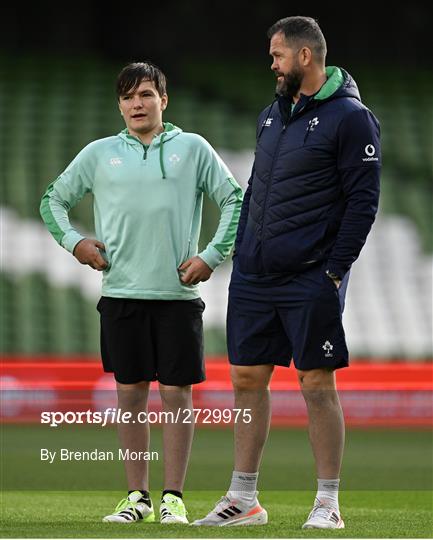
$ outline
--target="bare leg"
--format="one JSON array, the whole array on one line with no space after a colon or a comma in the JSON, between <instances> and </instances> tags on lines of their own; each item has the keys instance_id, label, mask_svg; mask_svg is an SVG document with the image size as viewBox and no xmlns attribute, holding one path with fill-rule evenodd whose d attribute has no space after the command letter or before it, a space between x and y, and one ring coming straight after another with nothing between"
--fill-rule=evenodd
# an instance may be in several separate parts
<instances>
[{"instance_id":1,"label":"bare leg","mask_svg":"<svg viewBox=\"0 0 433 540\"><path fill-rule=\"evenodd\" d=\"M251 473L257 472L259 468L265 443L268 437L271 413L269 383L273 370L273 365L245 366L235 366L231 365L231 375L235 393L235 408L248 411L251 415L251 423L245 423L241 413L234 427L235 449L235 470L240 472Z\"/></svg>"},{"instance_id":2,"label":"bare leg","mask_svg":"<svg viewBox=\"0 0 433 540\"><path fill-rule=\"evenodd\" d=\"M307 407L309 419L309 436L316 464L317 478L324 479L339 479L344 446L345 432L344 417L336 388L334 371L325 369L315 369L308 371L298 371L298 378Z\"/></svg>"},{"instance_id":3,"label":"bare leg","mask_svg":"<svg viewBox=\"0 0 433 540\"><path fill-rule=\"evenodd\" d=\"M135 384L125 384L117 383L118 407L123 412L130 412L132 416L129 424L118 423L118 434L123 452L127 449L131 452L144 452L149 450L150 433L148 423L131 422L137 419L137 414L143 411L147 411L147 404L150 382L142 382ZM129 460L125 459L124 462L129 490L149 490L148 480L148 460Z\"/></svg>"},{"instance_id":4,"label":"bare leg","mask_svg":"<svg viewBox=\"0 0 433 540\"><path fill-rule=\"evenodd\" d=\"M178 423L164 422L163 427L164 471L164 489L170 489L182 492L183 488L190 454L194 430L194 423L185 423L181 421L186 416L181 412L186 409L192 409L192 388L190 385L181 387L177 386L169 386L161 384L159 386L162 403L163 412L172 412L175 418L178 411L180 409L179 419Z\"/></svg>"}]
</instances>

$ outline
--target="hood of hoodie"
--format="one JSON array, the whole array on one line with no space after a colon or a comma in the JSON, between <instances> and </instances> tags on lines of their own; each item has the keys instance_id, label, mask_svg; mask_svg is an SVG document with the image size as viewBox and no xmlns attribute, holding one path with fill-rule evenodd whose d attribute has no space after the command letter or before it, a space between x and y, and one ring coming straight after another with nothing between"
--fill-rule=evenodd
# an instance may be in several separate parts
<instances>
[{"instance_id":1,"label":"hood of hoodie","mask_svg":"<svg viewBox=\"0 0 433 540\"><path fill-rule=\"evenodd\" d=\"M172 139L181 133L182 133L182 129L169 122L163 122L164 131L154 137L149 145L145 145L139 138L130 134L127 128L121 131L118 135L121 139L132 146L140 148L140 150L147 146L148 147L152 146L158 148L159 146L159 159L162 177L164 180L166 177L164 163L164 143Z\"/></svg>"},{"instance_id":2,"label":"hood of hoodie","mask_svg":"<svg viewBox=\"0 0 433 540\"><path fill-rule=\"evenodd\" d=\"M356 83L353 78L348 72L341 68L333 66L329 66L325 68L327 79L318 92L313 96L313 101L322 101L345 97L351 97L360 100L360 94Z\"/></svg>"},{"instance_id":3,"label":"hood of hoodie","mask_svg":"<svg viewBox=\"0 0 433 540\"><path fill-rule=\"evenodd\" d=\"M163 122L164 131L159 134L154 136L151 144L157 145L162 144L167 141L182 133L182 129L169 122ZM144 146L144 145L139 138L130 134L127 128L125 128L117 135L129 144L134 145Z\"/></svg>"}]
</instances>

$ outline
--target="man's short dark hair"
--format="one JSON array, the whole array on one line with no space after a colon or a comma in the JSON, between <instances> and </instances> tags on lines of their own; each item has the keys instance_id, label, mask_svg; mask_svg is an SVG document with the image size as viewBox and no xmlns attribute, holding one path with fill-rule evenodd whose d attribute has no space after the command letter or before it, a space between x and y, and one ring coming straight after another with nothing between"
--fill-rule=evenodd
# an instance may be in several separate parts
<instances>
[{"instance_id":1,"label":"man's short dark hair","mask_svg":"<svg viewBox=\"0 0 433 540\"><path fill-rule=\"evenodd\" d=\"M143 80L153 82L158 94L162 97L166 92L166 77L159 67L149 61L137 62L126 65L118 75L116 87L117 95L118 99L123 96L136 90Z\"/></svg>"},{"instance_id":2,"label":"man's short dark hair","mask_svg":"<svg viewBox=\"0 0 433 540\"><path fill-rule=\"evenodd\" d=\"M290 47L297 48L304 46L308 46L311 50L316 60L324 62L327 51L326 41L317 21L313 18L301 16L294 16L281 19L271 26L267 33L269 40L275 34L279 32L283 33L287 42Z\"/></svg>"}]
</instances>

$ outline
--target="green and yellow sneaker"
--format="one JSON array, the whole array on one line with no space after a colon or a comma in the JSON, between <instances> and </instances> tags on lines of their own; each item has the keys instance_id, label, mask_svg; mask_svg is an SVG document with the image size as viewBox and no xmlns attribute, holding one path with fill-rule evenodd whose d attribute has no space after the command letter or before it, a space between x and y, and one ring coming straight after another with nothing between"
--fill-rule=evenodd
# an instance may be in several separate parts
<instances>
[{"instance_id":1,"label":"green and yellow sneaker","mask_svg":"<svg viewBox=\"0 0 433 540\"><path fill-rule=\"evenodd\" d=\"M162 499L160 510L160 524L188 524L187 513L185 506L182 499L170 493L166 493Z\"/></svg>"},{"instance_id":2,"label":"green and yellow sneaker","mask_svg":"<svg viewBox=\"0 0 433 540\"><path fill-rule=\"evenodd\" d=\"M140 491L133 491L126 499L122 499L116 507L113 514L105 516L102 521L104 522L125 523L131 523L139 521L150 523L155 521L155 515L152 503L150 501L150 506L141 500L144 498Z\"/></svg>"}]
</instances>

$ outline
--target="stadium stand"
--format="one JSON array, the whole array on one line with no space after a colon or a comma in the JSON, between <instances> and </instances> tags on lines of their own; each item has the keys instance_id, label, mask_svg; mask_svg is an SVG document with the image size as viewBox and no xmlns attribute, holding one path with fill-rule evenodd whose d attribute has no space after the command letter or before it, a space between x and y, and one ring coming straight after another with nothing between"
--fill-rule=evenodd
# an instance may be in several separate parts
<instances>
[{"instance_id":1,"label":"stadium stand","mask_svg":"<svg viewBox=\"0 0 433 540\"><path fill-rule=\"evenodd\" d=\"M77 263L54 243L41 224L38 213L39 201L48 183L58 175L82 147L92 140L117 133L123 126L117 109L113 86L117 68L92 58L69 60L24 57L0 59L8 76L8 87L15 90L10 94L3 83L0 89L0 107L3 127L0 148L2 201L1 224L2 257L0 278L1 310L1 351L9 353L95 353L98 349L98 322L95 313L95 300L98 295L99 277ZM432 212L432 76L421 71L410 76L392 72L361 71L352 73L358 81L364 100L381 120L383 140L384 168L380 217L353 273L347 301L346 327L353 354L357 356L391 358L427 358L432 356ZM251 166L255 135L255 116L272 96L271 83L255 66L242 66L233 74L227 66L209 66L205 73L192 64L185 74L188 86L173 90L166 117L184 129L201 133L218 149L244 187ZM225 354L224 321L230 264L225 264L202 289L207 308L205 313L208 330L207 352ZM93 231L91 212L92 199L89 195L70 215L83 231ZM206 202L201 244L211 236L218 213L213 204ZM235 84L223 84L242 77L238 70L245 70L245 83L240 90Z\"/></svg>"}]
</instances>

